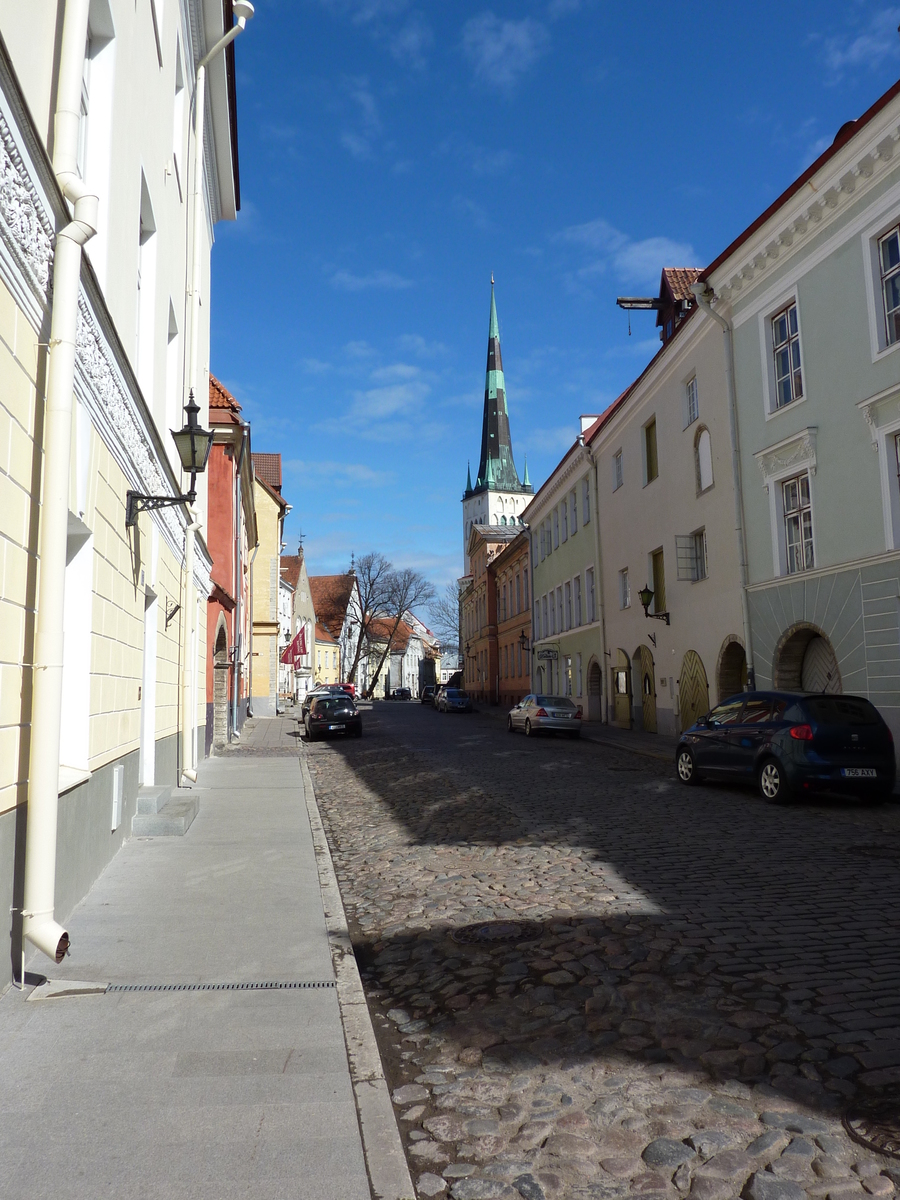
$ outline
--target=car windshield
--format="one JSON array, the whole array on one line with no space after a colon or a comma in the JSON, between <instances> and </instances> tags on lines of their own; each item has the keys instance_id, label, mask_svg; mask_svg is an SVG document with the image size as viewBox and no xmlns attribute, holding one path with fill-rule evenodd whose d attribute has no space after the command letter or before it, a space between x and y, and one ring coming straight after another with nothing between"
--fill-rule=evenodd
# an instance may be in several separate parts
<instances>
[{"instance_id":1,"label":"car windshield","mask_svg":"<svg viewBox=\"0 0 900 1200\"><path fill-rule=\"evenodd\" d=\"M352 699L348 696L342 697L332 697L318 698L316 705L317 711L331 712L348 711L353 711L354 707Z\"/></svg>"},{"instance_id":2,"label":"car windshield","mask_svg":"<svg viewBox=\"0 0 900 1200\"><path fill-rule=\"evenodd\" d=\"M467 693L454 688L448 688L445 693L448 698L454 698L467 699Z\"/></svg>"},{"instance_id":3,"label":"car windshield","mask_svg":"<svg viewBox=\"0 0 900 1200\"><path fill-rule=\"evenodd\" d=\"M556 708L575 708L574 703L567 697L540 695L536 697L536 702L541 706L547 707L548 706Z\"/></svg>"},{"instance_id":4,"label":"car windshield","mask_svg":"<svg viewBox=\"0 0 900 1200\"><path fill-rule=\"evenodd\" d=\"M872 726L880 724L880 717L874 706L868 701L861 698L832 695L805 698L804 704L811 718L818 724L831 725Z\"/></svg>"}]
</instances>

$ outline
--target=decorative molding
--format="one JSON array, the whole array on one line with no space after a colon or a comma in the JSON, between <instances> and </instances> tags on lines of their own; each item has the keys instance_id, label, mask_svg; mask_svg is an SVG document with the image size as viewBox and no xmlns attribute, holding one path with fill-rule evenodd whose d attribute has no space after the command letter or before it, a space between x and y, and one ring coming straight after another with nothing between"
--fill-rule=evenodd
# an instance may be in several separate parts
<instances>
[{"instance_id":1,"label":"decorative molding","mask_svg":"<svg viewBox=\"0 0 900 1200\"><path fill-rule=\"evenodd\" d=\"M900 418L900 387L894 386L857 403L857 407L862 414L868 426L874 449L878 451L879 443L878 435L882 426Z\"/></svg>"},{"instance_id":2,"label":"decorative molding","mask_svg":"<svg viewBox=\"0 0 900 1200\"><path fill-rule=\"evenodd\" d=\"M113 342L103 329L83 280L80 294L76 340L76 393L88 412L94 426L132 488L156 494L176 495L172 475L145 420L146 408L128 384ZM5 113L0 108L0 272L39 332L50 315L52 265L55 236L49 196L43 197L35 183L40 174L35 164L27 161ZM176 558L183 561L187 511L168 507L151 515ZM203 596L209 593L211 560L200 546L193 581Z\"/></svg>"},{"instance_id":3,"label":"decorative molding","mask_svg":"<svg viewBox=\"0 0 900 1200\"><path fill-rule=\"evenodd\" d=\"M766 491L771 480L787 473L794 467L806 467L811 475L815 475L817 466L816 451L816 443L817 427L811 426L772 446L754 454Z\"/></svg>"}]
</instances>

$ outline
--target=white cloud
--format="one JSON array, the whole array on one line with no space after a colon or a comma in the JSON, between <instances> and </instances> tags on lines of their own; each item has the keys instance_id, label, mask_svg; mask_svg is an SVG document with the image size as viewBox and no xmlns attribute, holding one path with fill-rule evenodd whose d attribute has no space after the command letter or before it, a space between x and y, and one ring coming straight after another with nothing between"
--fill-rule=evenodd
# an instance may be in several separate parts
<instances>
[{"instance_id":1,"label":"white cloud","mask_svg":"<svg viewBox=\"0 0 900 1200\"><path fill-rule=\"evenodd\" d=\"M554 20L576 12L581 9L583 0L550 0L548 7L547 14L549 19Z\"/></svg>"},{"instance_id":2,"label":"white cloud","mask_svg":"<svg viewBox=\"0 0 900 1200\"><path fill-rule=\"evenodd\" d=\"M304 370L311 374L324 374L332 369L332 365L327 362L313 358L303 358L302 363Z\"/></svg>"},{"instance_id":3,"label":"white cloud","mask_svg":"<svg viewBox=\"0 0 900 1200\"><path fill-rule=\"evenodd\" d=\"M356 158L361 160L373 157L375 144L382 132L383 126L375 97L370 87L368 78L364 76L344 80L344 86L357 111L357 123L356 128L344 131L341 136L341 144Z\"/></svg>"},{"instance_id":4,"label":"white cloud","mask_svg":"<svg viewBox=\"0 0 900 1200\"><path fill-rule=\"evenodd\" d=\"M692 246L660 235L636 241L603 219L599 218L593 221L569 227L558 234L556 240L582 247L592 253L591 259L575 272L576 279L583 281L610 272L624 282L657 288L662 267L698 265L698 258Z\"/></svg>"},{"instance_id":5,"label":"white cloud","mask_svg":"<svg viewBox=\"0 0 900 1200\"><path fill-rule=\"evenodd\" d=\"M484 207L477 202L461 195L455 195L451 201L451 208L457 215L468 218L477 229L487 231L491 226L491 222Z\"/></svg>"},{"instance_id":6,"label":"white cloud","mask_svg":"<svg viewBox=\"0 0 900 1200\"><path fill-rule=\"evenodd\" d=\"M366 340L356 340L348 342L344 345L343 350L347 356L355 358L363 358L370 357L376 353L375 349Z\"/></svg>"},{"instance_id":7,"label":"white cloud","mask_svg":"<svg viewBox=\"0 0 900 1200\"><path fill-rule=\"evenodd\" d=\"M346 270L337 270L331 277L330 281L332 286L340 290L355 292L372 289L398 290L413 287L414 282L401 276L394 272L383 270L377 270L364 275L358 275Z\"/></svg>"},{"instance_id":8,"label":"white cloud","mask_svg":"<svg viewBox=\"0 0 900 1200\"><path fill-rule=\"evenodd\" d=\"M389 37L388 42L391 53L398 62L412 66L421 71L426 65L426 52L431 49L434 42L433 33L418 14L414 14L401 29Z\"/></svg>"},{"instance_id":9,"label":"white cloud","mask_svg":"<svg viewBox=\"0 0 900 1200\"><path fill-rule=\"evenodd\" d=\"M872 14L864 30L853 37L846 36L826 39L824 45L825 64L834 72L840 74L848 68L870 68L879 66L885 59L900 56L900 40L897 33L897 28L900 21L900 7L891 7L881 9Z\"/></svg>"},{"instance_id":10,"label":"white cloud","mask_svg":"<svg viewBox=\"0 0 900 1200\"><path fill-rule=\"evenodd\" d=\"M517 21L500 19L491 12L486 12L467 21L463 28L463 48L478 79L485 83L503 88L510 88L548 50L550 38L545 26L539 22L527 17Z\"/></svg>"},{"instance_id":11,"label":"white cloud","mask_svg":"<svg viewBox=\"0 0 900 1200\"><path fill-rule=\"evenodd\" d=\"M532 429L522 441L524 449L531 449L542 454L546 452L555 450L560 452L568 449L576 440L579 430L577 420L573 419L570 424L540 429Z\"/></svg>"},{"instance_id":12,"label":"white cloud","mask_svg":"<svg viewBox=\"0 0 900 1200\"><path fill-rule=\"evenodd\" d=\"M389 383L421 378L421 369L413 364L401 363L396 363L375 369L371 374L371 382L382 383Z\"/></svg>"},{"instance_id":13,"label":"white cloud","mask_svg":"<svg viewBox=\"0 0 900 1200\"><path fill-rule=\"evenodd\" d=\"M430 342L417 333L398 336L397 343L398 348L407 352L412 353L424 358L431 358L448 353L448 348L445 344L438 342Z\"/></svg>"},{"instance_id":14,"label":"white cloud","mask_svg":"<svg viewBox=\"0 0 900 1200\"><path fill-rule=\"evenodd\" d=\"M393 481L395 477L393 472L375 470L365 464L329 461L312 462L299 460L286 460L283 464L284 471L289 474L317 478L343 479L351 482L381 486Z\"/></svg>"}]
</instances>

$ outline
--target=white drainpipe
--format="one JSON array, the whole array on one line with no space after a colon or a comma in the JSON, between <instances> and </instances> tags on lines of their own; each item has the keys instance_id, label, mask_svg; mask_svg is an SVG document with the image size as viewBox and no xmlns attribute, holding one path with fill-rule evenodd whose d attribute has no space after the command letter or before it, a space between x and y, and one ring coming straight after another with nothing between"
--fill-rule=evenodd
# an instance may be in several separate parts
<instances>
[{"instance_id":1,"label":"white drainpipe","mask_svg":"<svg viewBox=\"0 0 900 1200\"><path fill-rule=\"evenodd\" d=\"M210 62L226 48L244 29L254 10L249 0L236 0L233 8L237 21L199 62L196 71L193 178L194 184L192 223L192 260L189 284L191 307L188 381L195 398L201 395L198 372L200 317L200 285L202 265L203 183L203 157L206 91L206 70ZM198 515L189 509L191 520L185 531L185 611L181 700L182 715L181 746L181 774L190 782L196 782L197 774L194 758L194 719L192 698L197 664L193 646L195 611L193 592L193 569L195 533L202 525Z\"/></svg>"},{"instance_id":2,"label":"white drainpipe","mask_svg":"<svg viewBox=\"0 0 900 1200\"><path fill-rule=\"evenodd\" d=\"M748 573L740 459L739 434L734 360L733 327L725 317L714 310L710 304L715 294L706 282L696 282L690 286L701 308L723 328L725 350L726 384L728 393L735 517L735 530L740 568L740 590L745 653L747 673L747 686L752 691L755 687L755 673L751 637L748 596Z\"/></svg>"},{"instance_id":3,"label":"white drainpipe","mask_svg":"<svg viewBox=\"0 0 900 1200\"><path fill-rule=\"evenodd\" d=\"M53 266L53 289L44 422L44 463L39 545L40 564L35 637L30 757L24 873L23 936L54 961L61 962L69 946L68 934L54 918L58 807L58 787L63 655L63 625L68 513L70 450L82 246L97 232L98 196L89 194L78 173L77 154L84 63L90 0L66 0L61 42L54 130L53 166L59 186L74 209L73 220L57 232Z\"/></svg>"}]
</instances>

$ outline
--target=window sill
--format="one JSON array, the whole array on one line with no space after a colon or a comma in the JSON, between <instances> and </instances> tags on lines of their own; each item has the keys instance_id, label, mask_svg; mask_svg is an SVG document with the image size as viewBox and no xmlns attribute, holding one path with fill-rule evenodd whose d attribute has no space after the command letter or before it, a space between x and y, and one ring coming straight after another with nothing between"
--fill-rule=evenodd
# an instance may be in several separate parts
<instances>
[{"instance_id":1,"label":"window sill","mask_svg":"<svg viewBox=\"0 0 900 1200\"><path fill-rule=\"evenodd\" d=\"M900 349L900 340L894 343L880 348L872 355L872 362L876 363L888 357L895 352Z\"/></svg>"},{"instance_id":2,"label":"window sill","mask_svg":"<svg viewBox=\"0 0 900 1200\"><path fill-rule=\"evenodd\" d=\"M792 401L788 404L774 409L766 413L765 421L769 421L778 417L785 413L792 411L807 401L809 396L805 395L797 399Z\"/></svg>"}]
</instances>

